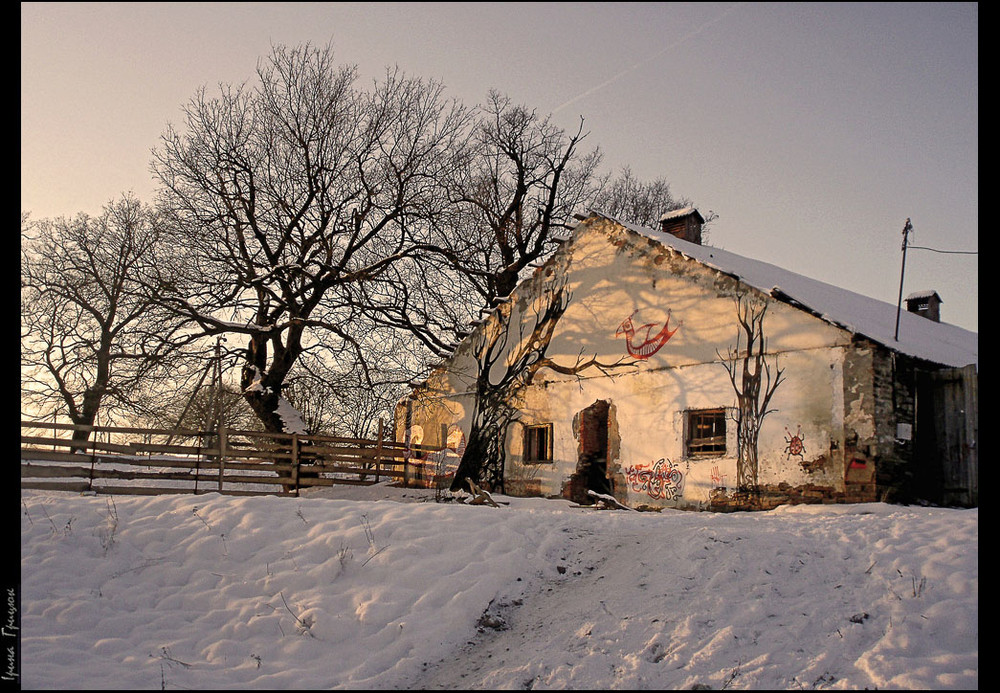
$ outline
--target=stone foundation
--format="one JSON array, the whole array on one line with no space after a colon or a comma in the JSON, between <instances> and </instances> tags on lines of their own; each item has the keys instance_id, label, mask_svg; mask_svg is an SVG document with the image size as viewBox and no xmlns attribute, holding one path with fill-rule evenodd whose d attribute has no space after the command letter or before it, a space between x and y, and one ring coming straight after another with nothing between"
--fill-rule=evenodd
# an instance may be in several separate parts
<instances>
[{"instance_id":1,"label":"stone foundation","mask_svg":"<svg viewBox=\"0 0 1000 693\"><path fill-rule=\"evenodd\" d=\"M712 494L708 509L717 512L729 512L749 510L771 510L781 505L792 504L828 504L876 502L876 488L873 483L849 484L845 491L838 491L831 487L809 484L794 486L784 483L762 486L758 495L738 492L728 493L721 490Z\"/></svg>"}]
</instances>

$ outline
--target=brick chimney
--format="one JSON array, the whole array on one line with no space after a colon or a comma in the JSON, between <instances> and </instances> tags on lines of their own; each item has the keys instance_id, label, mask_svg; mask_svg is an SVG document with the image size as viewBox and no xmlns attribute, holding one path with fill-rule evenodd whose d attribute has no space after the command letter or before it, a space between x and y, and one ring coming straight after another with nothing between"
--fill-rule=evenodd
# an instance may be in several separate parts
<instances>
[{"instance_id":1,"label":"brick chimney","mask_svg":"<svg viewBox=\"0 0 1000 693\"><path fill-rule=\"evenodd\" d=\"M702 241L702 227L705 221L701 214L693 206L665 213L660 219L660 230L686 241L701 245Z\"/></svg>"},{"instance_id":2,"label":"brick chimney","mask_svg":"<svg viewBox=\"0 0 1000 693\"><path fill-rule=\"evenodd\" d=\"M913 293L906 297L905 301L907 310L911 312L936 322L940 322L940 304L943 302L935 290L927 290Z\"/></svg>"}]
</instances>

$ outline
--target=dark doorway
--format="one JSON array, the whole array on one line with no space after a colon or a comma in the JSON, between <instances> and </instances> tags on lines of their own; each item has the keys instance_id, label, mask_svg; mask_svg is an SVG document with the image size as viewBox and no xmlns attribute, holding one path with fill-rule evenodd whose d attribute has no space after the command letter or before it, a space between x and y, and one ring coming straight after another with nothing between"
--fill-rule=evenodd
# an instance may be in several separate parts
<instances>
[{"instance_id":1,"label":"dark doorway","mask_svg":"<svg viewBox=\"0 0 1000 693\"><path fill-rule=\"evenodd\" d=\"M578 414L579 437L578 460L576 472L571 476L564 493L570 500L582 504L592 504L596 500L586 492L589 490L606 495L613 495L612 483L608 477L609 421L610 402L606 401L598 401Z\"/></svg>"}]
</instances>

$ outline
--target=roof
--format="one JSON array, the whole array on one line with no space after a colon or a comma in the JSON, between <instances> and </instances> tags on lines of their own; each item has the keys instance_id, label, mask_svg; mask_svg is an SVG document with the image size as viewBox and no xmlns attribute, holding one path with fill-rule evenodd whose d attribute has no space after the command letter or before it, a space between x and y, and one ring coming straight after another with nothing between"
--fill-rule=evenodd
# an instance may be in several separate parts
<instances>
[{"instance_id":1,"label":"roof","mask_svg":"<svg viewBox=\"0 0 1000 693\"><path fill-rule=\"evenodd\" d=\"M978 334L950 324L935 322L905 310L901 310L898 341L895 337L897 306L794 273L774 265L745 257L721 249L688 242L662 231L626 224L606 215L594 212L597 216L610 220L635 233L655 241L695 261L717 270L778 299L809 312L830 323L903 354L949 367L963 367L970 364L978 365Z\"/></svg>"}]
</instances>

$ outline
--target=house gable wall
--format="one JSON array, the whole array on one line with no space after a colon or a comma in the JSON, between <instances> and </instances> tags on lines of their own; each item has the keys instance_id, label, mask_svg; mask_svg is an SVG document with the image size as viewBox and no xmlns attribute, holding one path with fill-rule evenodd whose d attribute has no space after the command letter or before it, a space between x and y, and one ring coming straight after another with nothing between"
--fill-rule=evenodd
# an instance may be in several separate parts
<instances>
[{"instance_id":1,"label":"house gable wall","mask_svg":"<svg viewBox=\"0 0 1000 693\"><path fill-rule=\"evenodd\" d=\"M580 461L579 414L599 401L610 403L607 472L616 499L633 506L730 509L741 506L736 491L736 426L728 420L725 452L714 456L690 456L686 447L690 411L723 409L731 415L737 398L722 361L737 342L736 299L741 292L768 304L764 326L769 361L785 373L761 427L759 477L765 503L874 500L876 464L886 446L883 382L874 379L883 358L869 344L857 343L849 332L741 284L738 280L607 220L588 221L560 250L557 257L520 286L507 306L513 324L530 318L545 282L564 279L572 298L554 334L547 356L567 366L589 355L615 367L605 371L592 369L571 377L543 370L516 404L521 417L507 432L505 477L509 493L564 496ZM432 431L446 424L468 431L474 405L470 388L475 367L468 339L414 397L410 424ZM524 463L524 425L552 423L552 461Z\"/></svg>"}]
</instances>

